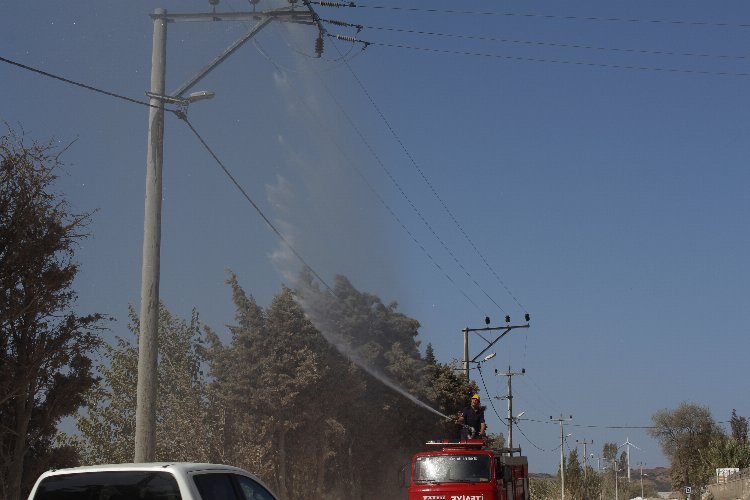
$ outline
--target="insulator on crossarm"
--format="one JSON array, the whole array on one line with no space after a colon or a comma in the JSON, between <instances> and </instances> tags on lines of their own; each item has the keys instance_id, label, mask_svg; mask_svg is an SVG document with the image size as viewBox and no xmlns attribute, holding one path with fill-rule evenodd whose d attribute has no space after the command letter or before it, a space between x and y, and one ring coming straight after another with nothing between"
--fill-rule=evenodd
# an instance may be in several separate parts
<instances>
[{"instance_id":1,"label":"insulator on crossarm","mask_svg":"<svg viewBox=\"0 0 750 500\"><path fill-rule=\"evenodd\" d=\"M322 36L323 35L319 35L315 43L315 50L317 57L321 57L323 53L324 47L324 40Z\"/></svg>"},{"instance_id":2,"label":"insulator on crossarm","mask_svg":"<svg viewBox=\"0 0 750 500\"><path fill-rule=\"evenodd\" d=\"M345 27L352 27L357 28L358 33L359 32L364 28L362 25L358 25L342 21L335 20L331 19L326 19L325 22L335 25Z\"/></svg>"},{"instance_id":3,"label":"insulator on crossarm","mask_svg":"<svg viewBox=\"0 0 750 500\"><path fill-rule=\"evenodd\" d=\"M320 6L335 7L353 7L355 6L354 2L349 2L348 4L344 3L327 1L320 1L319 4Z\"/></svg>"},{"instance_id":4,"label":"insulator on crossarm","mask_svg":"<svg viewBox=\"0 0 750 500\"><path fill-rule=\"evenodd\" d=\"M336 37L337 39L354 43L360 42L355 37L344 35L336 35Z\"/></svg>"}]
</instances>

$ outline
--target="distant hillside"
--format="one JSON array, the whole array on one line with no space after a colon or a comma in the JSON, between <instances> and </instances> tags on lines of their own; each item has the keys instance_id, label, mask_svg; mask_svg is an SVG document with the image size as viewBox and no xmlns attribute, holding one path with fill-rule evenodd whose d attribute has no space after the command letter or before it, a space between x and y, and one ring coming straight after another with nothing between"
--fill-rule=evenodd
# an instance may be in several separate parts
<instances>
[{"instance_id":1,"label":"distant hillside","mask_svg":"<svg viewBox=\"0 0 750 500\"><path fill-rule=\"evenodd\" d=\"M644 478L643 479L644 487L648 484L653 485L657 491L663 492L672 491L670 474L671 470L670 468L662 467L651 469L643 469ZM631 473L631 480L636 480L640 481L640 470L633 470Z\"/></svg>"}]
</instances>

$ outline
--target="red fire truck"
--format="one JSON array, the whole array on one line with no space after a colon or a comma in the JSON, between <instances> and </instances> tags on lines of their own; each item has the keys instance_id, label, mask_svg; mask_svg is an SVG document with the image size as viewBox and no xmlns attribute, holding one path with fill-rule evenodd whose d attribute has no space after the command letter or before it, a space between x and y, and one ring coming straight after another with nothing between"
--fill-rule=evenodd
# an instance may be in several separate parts
<instances>
[{"instance_id":1,"label":"red fire truck","mask_svg":"<svg viewBox=\"0 0 750 500\"><path fill-rule=\"evenodd\" d=\"M528 463L527 457L520 455L520 448L486 448L482 439L469 439L456 442L428 442L428 450L414 455L411 465L411 476L408 487L408 500L529 500Z\"/></svg>"}]
</instances>

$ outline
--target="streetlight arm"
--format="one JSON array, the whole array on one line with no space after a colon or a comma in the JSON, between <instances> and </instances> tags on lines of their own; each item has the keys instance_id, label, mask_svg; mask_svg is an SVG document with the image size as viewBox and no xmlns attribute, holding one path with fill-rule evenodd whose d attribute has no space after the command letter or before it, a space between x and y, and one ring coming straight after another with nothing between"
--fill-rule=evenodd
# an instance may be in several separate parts
<instances>
[{"instance_id":1,"label":"streetlight arm","mask_svg":"<svg viewBox=\"0 0 750 500\"><path fill-rule=\"evenodd\" d=\"M201 80L209 73L243 45L257 34L262 29L270 23L274 18L267 16L255 25L244 35L238 39L226 49L223 53L218 56L179 88L172 93L173 98L181 98L184 93L190 89Z\"/></svg>"},{"instance_id":2,"label":"streetlight arm","mask_svg":"<svg viewBox=\"0 0 750 500\"><path fill-rule=\"evenodd\" d=\"M509 333L512 328L513 327L506 327L506 330L493 341L488 344L481 352L474 357L471 361L474 362L481 356L486 352L496 343L501 339L508 333Z\"/></svg>"}]
</instances>

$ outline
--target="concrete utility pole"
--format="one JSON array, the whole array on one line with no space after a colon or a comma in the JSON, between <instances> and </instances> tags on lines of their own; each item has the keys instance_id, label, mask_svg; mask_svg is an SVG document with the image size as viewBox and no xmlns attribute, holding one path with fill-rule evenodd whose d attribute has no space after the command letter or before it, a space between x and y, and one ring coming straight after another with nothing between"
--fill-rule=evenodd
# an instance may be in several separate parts
<instances>
[{"instance_id":1,"label":"concrete utility pole","mask_svg":"<svg viewBox=\"0 0 750 500\"><path fill-rule=\"evenodd\" d=\"M580 441L578 440L575 441L583 445L584 453L584 484L586 483L587 475L587 453L586 448L587 444L593 444L593 438L591 441L587 441L584 439Z\"/></svg>"},{"instance_id":2,"label":"concrete utility pole","mask_svg":"<svg viewBox=\"0 0 750 500\"><path fill-rule=\"evenodd\" d=\"M619 500L619 489L618 480L619 466L616 456L613 462L613 467L615 475L615 490L616 494L615 496L615 500Z\"/></svg>"},{"instance_id":3,"label":"concrete utility pole","mask_svg":"<svg viewBox=\"0 0 750 500\"><path fill-rule=\"evenodd\" d=\"M290 7L261 12L167 14L166 9L157 8L151 16L154 24L151 77L149 118L142 273L135 439L134 462L149 462L154 460L156 447L157 368L158 352L157 336L159 319L159 301L161 218L164 118L164 104L176 104L184 112L190 103L213 96L213 92L199 92L183 97L188 90L273 20L279 20L317 26L319 31L316 53L322 52L322 36L324 32L319 18L312 10L307 1L303 10L297 10L293 3ZM201 21L209 22L224 21L257 21L256 25L169 96L165 94L167 22L190 22ZM212 5L217 5L218 1L211 0Z\"/></svg>"},{"instance_id":4,"label":"concrete utility pole","mask_svg":"<svg viewBox=\"0 0 750 500\"><path fill-rule=\"evenodd\" d=\"M524 316L528 324L522 325L510 325L510 316L506 314L505 318L507 325L500 327L490 327L490 317L485 317L485 323L489 326L482 328L470 328L466 327L462 330L463 334L463 348L464 356L463 361L466 380L470 380L469 367L471 363L475 363L479 357L492 347L496 343L513 329L520 328L529 328L530 315L528 313ZM495 340L490 341L479 335L488 345L477 355L473 359L469 360L469 332L499 331L504 330Z\"/></svg>"},{"instance_id":5,"label":"concrete utility pole","mask_svg":"<svg viewBox=\"0 0 750 500\"><path fill-rule=\"evenodd\" d=\"M512 377L515 375L525 375L525 368L520 372L511 372L510 365L507 373L501 373L495 370L496 375L502 376L506 376L508 380L508 393L505 398L508 402L508 439L509 441L508 448L513 448L513 435L512 431L513 427L513 423L516 418L513 414L513 407L512 402L513 398L512 391Z\"/></svg>"},{"instance_id":6,"label":"concrete utility pole","mask_svg":"<svg viewBox=\"0 0 750 500\"><path fill-rule=\"evenodd\" d=\"M135 451L135 462L153 461L155 455L156 439L155 432L158 346L157 341L159 298L162 183L164 116L163 102L156 97L150 97L148 137L142 273L136 416ZM155 9L152 55L151 94L157 96L163 95L165 91L165 77L167 22L165 9Z\"/></svg>"},{"instance_id":7,"label":"concrete utility pole","mask_svg":"<svg viewBox=\"0 0 750 500\"><path fill-rule=\"evenodd\" d=\"M561 500L565 500L564 465L564 439L565 437L563 427L563 422L572 420L573 418L571 414L568 418L563 418L562 415L558 418L554 420L552 416L550 416L550 420L558 421L560 426L560 461L561 483Z\"/></svg>"}]
</instances>

